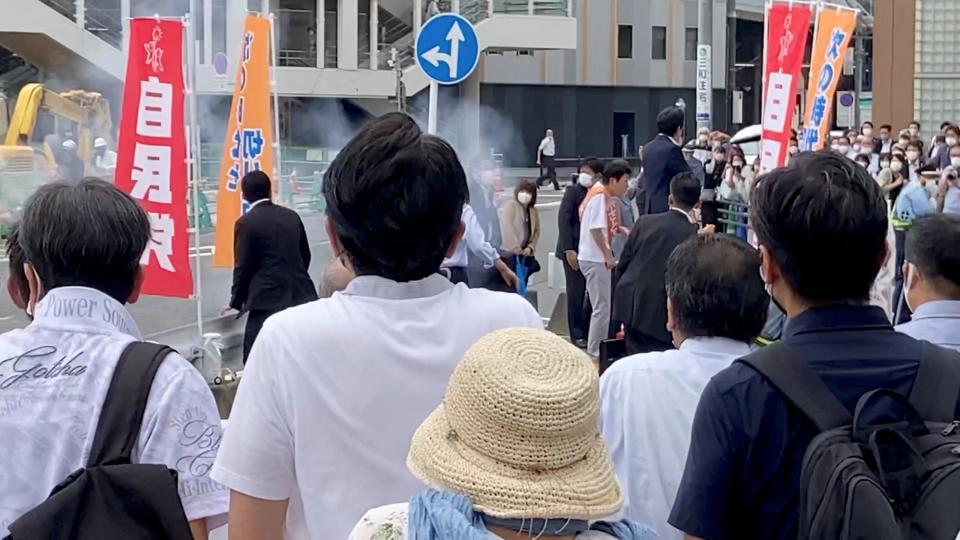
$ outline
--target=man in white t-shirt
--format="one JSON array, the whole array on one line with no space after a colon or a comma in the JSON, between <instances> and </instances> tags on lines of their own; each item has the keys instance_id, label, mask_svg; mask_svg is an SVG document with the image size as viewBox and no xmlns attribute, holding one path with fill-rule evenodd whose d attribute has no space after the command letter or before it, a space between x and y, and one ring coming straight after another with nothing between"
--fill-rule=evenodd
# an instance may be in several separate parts
<instances>
[{"instance_id":1,"label":"man in white t-shirt","mask_svg":"<svg viewBox=\"0 0 960 540\"><path fill-rule=\"evenodd\" d=\"M253 348L233 409L212 477L231 488L231 539L343 539L368 508L403 500L423 486L406 470L405 461L412 434L442 398L447 381L464 352L479 338L495 330L511 327L543 328L541 318L521 296L454 285L438 273L444 257L454 253L463 231L461 212L467 197L466 177L453 149L442 139L422 133L410 117L395 112L369 123L348 143L331 165L324 180L328 233L333 251L355 276L342 293L279 313L267 320Z\"/></svg>"},{"instance_id":2,"label":"man in white t-shirt","mask_svg":"<svg viewBox=\"0 0 960 540\"><path fill-rule=\"evenodd\" d=\"M615 198L623 197L627 191L632 170L625 160L613 160L604 167L601 182L590 189L581 207L581 222L578 255L579 266L585 277L587 292L592 308L588 334L587 353L598 359L601 340L608 339L611 313L612 271L616 264L611 247L614 236L627 235L631 232L621 225L619 208Z\"/></svg>"},{"instance_id":3,"label":"man in white t-shirt","mask_svg":"<svg viewBox=\"0 0 960 540\"><path fill-rule=\"evenodd\" d=\"M147 215L135 201L110 184L97 180L83 180L79 185L49 184L39 189L25 210L18 238L28 261L29 296L26 310L35 318L29 326L0 335L0 455L5 463L0 469L0 537L7 535L10 523L46 499L54 487L86 464L103 402L120 355L129 344L143 338L124 303L137 301L145 275L138 264L150 238L150 224ZM228 492L208 476L221 439L220 418L212 394L199 372L178 354L172 353L162 361L151 388L133 458L136 463L164 464L178 473L180 499L195 539L207 539L207 530L221 525L228 509Z\"/></svg>"},{"instance_id":4,"label":"man in white t-shirt","mask_svg":"<svg viewBox=\"0 0 960 540\"><path fill-rule=\"evenodd\" d=\"M559 192L560 188L555 168L555 159L556 149L553 130L547 129L544 137L538 147L537 163L540 168L540 175L537 180L537 187L542 186L545 181L551 181L555 190Z\"/></svg>"}]
</instances>

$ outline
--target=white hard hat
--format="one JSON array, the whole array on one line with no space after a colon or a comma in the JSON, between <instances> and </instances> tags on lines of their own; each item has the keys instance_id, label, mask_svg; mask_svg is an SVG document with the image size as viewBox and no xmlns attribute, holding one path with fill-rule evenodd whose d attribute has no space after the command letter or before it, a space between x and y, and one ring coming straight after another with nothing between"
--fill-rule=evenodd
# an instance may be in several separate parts
<instances>
[{"instance_id":1,"label":"white hard hat","mask_svg":"<svg viewBox=\"0 0 960 540\"><path fill-rule=\"evenodd\" d=\"M77 146L76 142L68 139L62 143L62 148L65 150L74 150L78 147Z\"/></svg>"},{"instance_id":2,"label":"white hard hat","mask_svg":"<svg viewBox=\"0 0 960 540\"><path fill-rule=\"evenodd\" d=\"M95 139L94 146L95 148L99 148L106 147L107 143L105 139L101 137L99 137Z\"/></svg>"}]
</instances>

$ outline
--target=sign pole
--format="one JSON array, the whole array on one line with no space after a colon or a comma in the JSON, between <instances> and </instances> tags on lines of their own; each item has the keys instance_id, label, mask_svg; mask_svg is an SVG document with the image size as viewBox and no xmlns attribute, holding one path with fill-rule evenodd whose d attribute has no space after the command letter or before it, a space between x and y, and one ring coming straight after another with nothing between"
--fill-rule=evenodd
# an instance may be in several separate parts
<instances>
[{"instance_id":1,"label":"sign pole","mask_svg":"<svg viewBox=\"0 0 960 540\"><path fill-rule=\"evenodd\" d=\"M713 87L712 74L713 13L713 0L700 0L698 12L697 80L697 91L696 122L698 129L703 127L712 128Z\"/></svg>"},{"instance_id":2,"label":"sign pole","mask_svg":"<svg viewBox=\"0 0 960 540\"><path fill-rule=\"evenodd\" d=\"M184 18L188 46L186 51L187 61L187 67L186 74L188 121L186 126L187 140L187 154L189 181L192 188L192 202L194 221L194 275L198 340L202 340L204 333L201 252L199 188L200 178L197 158L199 154L199 125L197 116L196 77L196 59L194 42L195 32L192 14L196 12L192 10Z\"/></svg>"},{"instance_id":3,"label":"sign pole","mask_svg":"<svg viewBox=\"0 0 960 540\"><path fill-rule=\"evenodd\" d=\"M432 80L429 87L428 125L428 133L434 135L437 133L438 101L439 87L437 82Z\"/></svg>"}]
</instances>

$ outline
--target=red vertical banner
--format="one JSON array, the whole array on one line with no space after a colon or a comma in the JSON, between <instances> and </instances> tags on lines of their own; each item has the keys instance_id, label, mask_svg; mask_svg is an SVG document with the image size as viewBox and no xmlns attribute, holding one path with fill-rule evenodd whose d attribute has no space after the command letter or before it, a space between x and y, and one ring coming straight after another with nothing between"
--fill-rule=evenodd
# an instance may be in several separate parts
<instances>
[{"instance_id":1,"label":"red vertical banner","mask_svg":"<svg viewBox=\"0 0 960 540\"><path fill-rule=\"evenodd\" d=\"M797 2L785 3L768 3L765 20L766 28L762 120L762 137L760 155L760 172L764 173L784 165L786 160L797 93L809 27L813 10L811 5Z\"/></svg>"},{"instance_id":2,"label":"red vertical banner","mask_svg":"<svg viewBox=\"0 0 960 540\"><path fill-rule=\"evenodd\" d=\"M146 272L143 294L187 298L193 293L193 283L189 257L189 237L187 231L187 155L184 112L185 92L183 65L183 23L179 20L139 18L131 20L129 52L122 105L116 173L116 185L137 200L149 214L151 226L151 239L140 261Z\"/></svg>"}]
</instances>

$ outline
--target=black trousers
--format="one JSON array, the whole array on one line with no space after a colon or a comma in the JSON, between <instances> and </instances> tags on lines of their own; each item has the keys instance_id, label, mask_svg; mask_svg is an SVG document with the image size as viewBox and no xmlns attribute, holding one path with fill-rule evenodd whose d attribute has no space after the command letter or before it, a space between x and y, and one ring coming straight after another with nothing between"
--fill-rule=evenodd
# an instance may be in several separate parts
<instances>
[{"instance_id":1,"label":"black trousers","mask_svg":"<svg viewBox=\"0 0 960 540\"><path fill-rule=\"evenodd\" d=\"M247 319L244 333L243 344L243 363L246 364L248 358L253 345L265 321L271 316L282 310L250 310L247 314Z\"/></svg>"},{"instance_id":2,"label":"black trousers","mask_svg":"<svg viewBox=\"0 0 960 540\"><path fill-rule=\"evenodd\" d=\"M450 281L455 284L463 283L469 286L469 282L468 275L466 268L462 267L449 267L442 269L449 272L449 276L447 276Z\"/></svg>"},{"instance_id":3,"label":"black trousers","mask_svg":"<svg viewBox=\"0 0 960 540\"><path fill-rule=\"evenodd\" d=\"M701 208L701 219L703 225L718 225L720 215L719 213L720 203L716 201L702 201Z\"/></svg>"},{"instance_id":4,"label":"black trousers","mask_svg":"<svg viewBox=\"0 0 960 540\"><path fill-rule=\"evenodd\" d=\"M909 309L906 304L905 298L900 298L904 293L904 282L903 267L905 260L905 250L906 230L899 230L895 229L895 242L896 260L894 286L894 291L891 305L892 305L893 318L898 319L892 322L896 325L905 323L911 321L911 314ZM900 313L899 319L897 316L898 306Z\"/></svg>"},{"instance_id":5,"label":"black trousers","mask_svg":"<svg viewBox=\"0 0 960 540\"><path fill-rule=\"evenodd\" d=\"M560 188L555 167L555 161L554 156L550 156L542 155L541 160L540 175L537 180L537 186L539 187L543 185L544 181L551 181L555 189L559 192Z\"/></svg>"},{"instance_id":6,"label":"black trousers","mask_svg":"<svg viewBox=\"0 0 960 540\"><path fill-rule=\"evenodd\" d=\"M568 327L571 340L586 340L588 336L590 311L586 297L586 282L582 273L578 270L571 269L566 260L562 258L562 265L564 270L566 286Z\"/></svg>"},{"instance_id":7,"label":"black trousers","mask_svg":"<svg viewBox=\"0 0 960 540\"><path fill-rule=\"evenodd\" d=\"M625 326L625 337L626 353L628 356L643 353L669 350L674 348L672 343L664 342L657 338L638 331L629 326Z\"/></svg>"}]
</instances>

